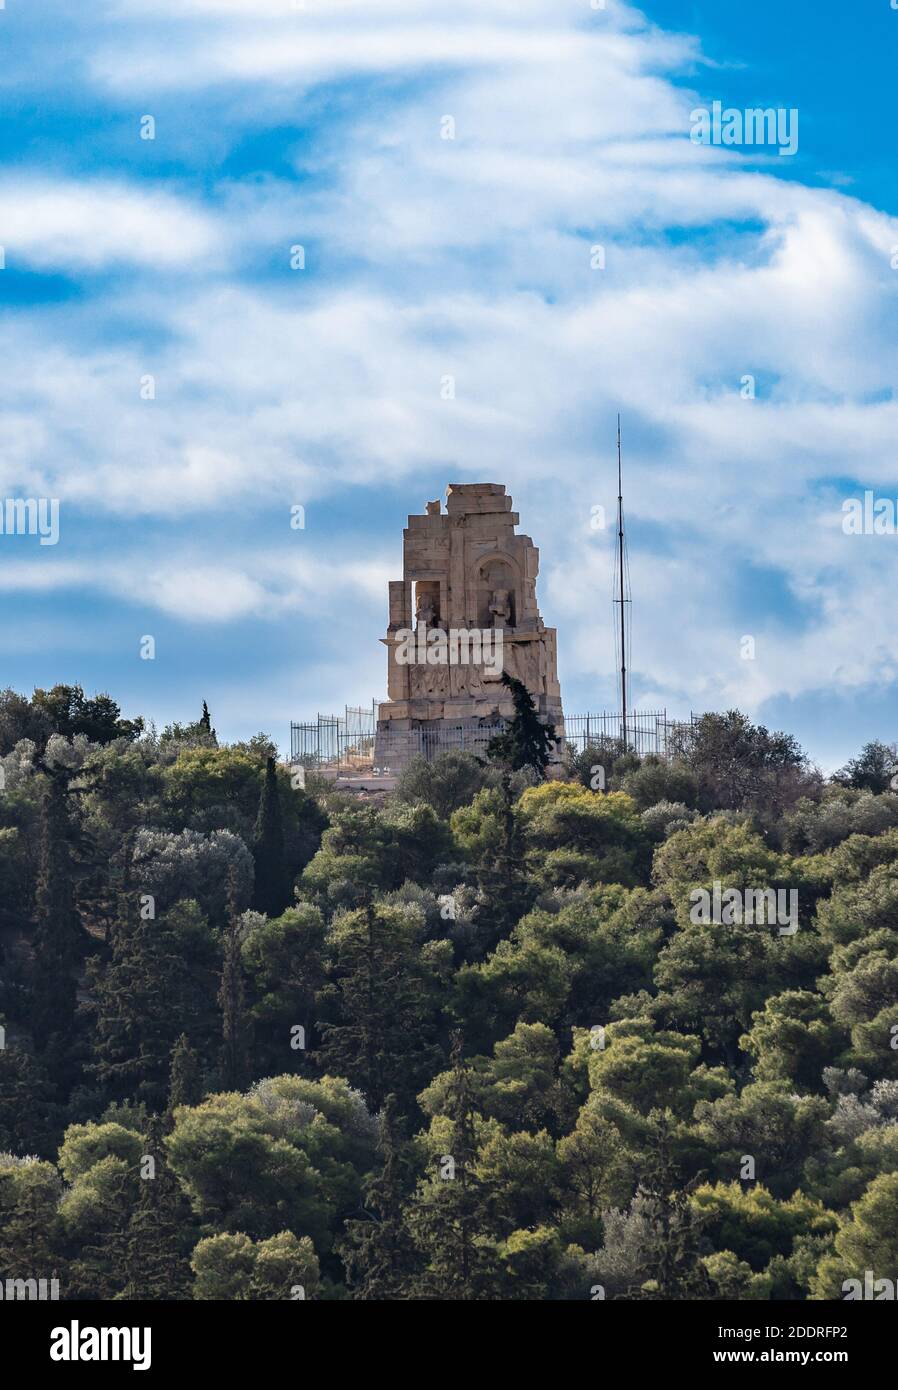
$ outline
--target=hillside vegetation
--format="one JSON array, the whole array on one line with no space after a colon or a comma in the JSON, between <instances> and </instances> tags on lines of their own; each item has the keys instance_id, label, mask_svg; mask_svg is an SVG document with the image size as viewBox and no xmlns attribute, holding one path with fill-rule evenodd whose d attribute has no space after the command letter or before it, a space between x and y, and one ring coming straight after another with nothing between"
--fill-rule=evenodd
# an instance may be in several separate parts
<instances>
[{"instance_id":1,"label":"hillside vegetation","mask_svg":"<svg viewBox=\"0 0 898 1390\"><path fill-rule=\"evenodd\" d=\"M612 743L580 753L561 780L543 780L541 755L511 731L484 764L460 753L413 765L382 803L335 792L310 772L302 786L265 737L221 747L206 708L195 725L156 732L122 718L114 700L60 687L0 698L0 1279L58 1278L62 1299L815 1299L854 1296L851 1282L898 1277L898 811L889 750L874 742L836 778L825 781L789 737L756 727L738 713L705 716L672 760L640 759Z\"/></svg>"}]
</instances>

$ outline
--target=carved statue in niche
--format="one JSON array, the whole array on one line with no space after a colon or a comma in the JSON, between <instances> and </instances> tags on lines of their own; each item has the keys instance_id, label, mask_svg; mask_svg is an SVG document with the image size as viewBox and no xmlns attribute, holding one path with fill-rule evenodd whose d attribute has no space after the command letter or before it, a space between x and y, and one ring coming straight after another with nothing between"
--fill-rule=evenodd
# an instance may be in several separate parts
<instances>
[{"instance_id":1,"label":"carved statue in niche","mask_svg":"<svg viewBox=\"0 0 898 1390\"><path fill-rule=\"evenodd\" d=\"M416 623L423 624L427 629L438 625L438 616L433 593L429 590L419 588L416 595Z\"/></svg>"},{"instance_id":2,"label":"carved statue in niche","mask_svg":"<svg viewBox=\"0 0 898 1390\"><path fill-rule=\"evenodd\" d=\"M503 629L511 623L511 609L509 591L505 589L497 589L492 593L489 604L489 609L493 627Z\"/></svg>"}]
</instances>

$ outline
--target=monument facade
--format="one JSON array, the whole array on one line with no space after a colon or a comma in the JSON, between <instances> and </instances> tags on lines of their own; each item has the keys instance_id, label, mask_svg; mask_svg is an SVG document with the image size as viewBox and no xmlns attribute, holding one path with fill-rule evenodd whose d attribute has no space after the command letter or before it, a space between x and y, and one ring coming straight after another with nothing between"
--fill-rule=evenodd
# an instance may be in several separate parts
<instances>
[{"instance_id":1,"label":"monument facade","mask_svg":"<svg viewBox=\"0 0 898 1390\"><path fill-rule=\"evenodd\" d=\"M379 706L374 764L399 772L416 753L429 757L453 747L478 752L514 711L508 688L502 682L503 671L520 679L532 695L539 716L563 739L563 714L557 672L555 629L544 626L535 597L539 553L529 536L515 534L519 519L502 484L450 484L444 511L439 500L427 503L425 515L410 515L404 533L403 578L389 584L389 626L385 642L388 658L388 700Z\"/></svg>"}]
</instances>

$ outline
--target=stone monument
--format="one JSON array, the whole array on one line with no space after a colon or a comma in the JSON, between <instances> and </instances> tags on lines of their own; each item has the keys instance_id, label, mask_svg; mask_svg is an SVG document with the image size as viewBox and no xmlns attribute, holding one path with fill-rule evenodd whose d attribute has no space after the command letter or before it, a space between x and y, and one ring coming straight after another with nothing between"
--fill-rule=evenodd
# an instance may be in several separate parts
<instances>
[{"instance_id":1,"label":"stone monument","mask_svg":"<svg viewBox=\"0 0 898 1390\"><path fill-rule=\"evenodd\" d=\"M388 700L379 706L375 746L375 766L399 772L416 753L429 757L452 748L479 752L513 712L509 689L501 681L503 671L520 679L530 692L540 717L563 740L564 727L556 657L556 631L543 624L536 601L538 551L529 537L515 533L519 519L502 484L449 484L445 513L439 500L427 503L425 515L410 515L404 533L403 578L389 584L388 671Z\"/></svg>"}]
</instances>

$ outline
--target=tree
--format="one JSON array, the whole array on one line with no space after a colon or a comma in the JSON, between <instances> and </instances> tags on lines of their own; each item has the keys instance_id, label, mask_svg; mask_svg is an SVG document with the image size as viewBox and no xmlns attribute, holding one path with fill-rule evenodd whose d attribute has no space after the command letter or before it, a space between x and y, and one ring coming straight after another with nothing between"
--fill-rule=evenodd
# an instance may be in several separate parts
<instances>
[{"instance_id":1,"label":"tree","mask_svg":"<svg viewBox=\"0 0 898 1390\"><path fill-rule=\"evenodd\" d=\"M198 1104L204 1095L199 1060L196 1053L190 1046L188 1036L183 1033L178 1037L172 1053L168 1100L166 1115L170 1129L175 1111L181 1105L192 1106Z\"/></svg>"},{"instance_id":2,"label":"tree","mask_svg":"<svg viewBox=\"0 0 898 1390\"><path fill-rule=\"evenodd\" d=\"M32 741L41 752L54 729L53 723L46 709L36 706L26 697L9 688L0 692L0 757L9 754L22 740Z\"/></svg>"},{"instance_id":3,"label":"tree","mask_svg":"<svg viewBox=\"0 0 898 1390\"><path fill-rule=\"evenodd\" d=\"M622 1195L626 1188L626 1165L620 1133L610 1121L602 1116L595 1105L588 1103L580 1112L574 1129L559 1142L557 1147L567 1229L573 1227L578 1241L593 1249L599 1242L601 1231L601 1214L627 1198Z\"/></svg>"},{"instance_id":4,"label":"tree","mask_svg":"<svg viewBox=\"0 0 898 1390\"><path fill-rule=\"evenodd\" d=\"M72 1251L67 1288L70 1297L111 1300L126 1286L130 1221L138 1204L141 1156L144 1148L143 1135L129 1125L113 1122L70 1125L59 1153L59 1166L68 1184L58 1205L68 1249Z\"/></svg>"},{"instance_id":5,"label":"tree","mask_svg":"<svg viewBox=\"0 0 898 1390\"><path fill-rule=\"evenodd\" d=\"M50 1279L61 1273L63 1241L58 1209L62 1185L54 1164L2 1154L0 1158L0 1282L9 1279Z\"/></svg>"},{"instance_id":6,"label":"tree","mask_svg":"<svg viewBox=\"0 0 898 1390\"><path fill-rule=\"evenodd\" d=\"M91 1011L95 1020L94 1059L87 1068L115 1098L133 1097L161 1109L167 1097L171 1052L184 1023L193 1023L190 994L195 981L186 973L183 948L164 917L157 920L152 895L141 894L129 844L125 863L110 961L92 960L88 975L92 991Z\"/></svg>"},{"instance_id":7,"label":"tree","mask_svg":"<svg viewBox=\"0 0 898 1390\"><path fill-rule=\"evenodd\" d=\"M310 903L299 903L272 920L254 913L245 915L247 930L242 943L242 962L251 990L250 1018L252 1023L254 1055L258 1066L266 1073L283 1071L289 1066L301 1066L316 1044L318 1014L316 997L326 982L325 954L325 925L320 911Z\"/></svg>"},{"instance_id":8,"label":"tree","mask_svg":"<svg viewBox=\"0 0 898 1390\"><path fill-rule=\"evenodd\" d=\"M204 701L200 719L185 725L176 721L165 727L160 736L160 747L177 750L200 747L217 748L217 734L212 727L208 707Z\"/></svg>"},{"instance_id":9,"label":"tree","mask_svg":"<svg viewBox=\"0 0 898 1390\"><path fill-rule=\"evenodd\" d=\"M255 874L254 908L270 917L278 917L293 902L292 884L286 871L284 837L276 762L274 757L268 757L257 815L253 851Z\"/></svg>"},{"instance_id":10,"label":"tree","mask_svg":"<svg viewBox=\"0 0 898 1390\"><path fill-rule=\"evenodd\" d=\"M376 889L396 887L391 851L395 848L395 839L373 806L357 800L343 799L333 809L328 826L322 836L320 847L303 871L301 883L302 896L313 899L320 908L330 914L343 908L356 908L365 903Z\"/></svg>"},{"instance_id":11,"label":"tree","mask_svg":"<svg viewBox=\"0 0 898 1390\"><path fill-rule=\"evenodd\" d=\"M851 1287L847 1281L855 1281L854 1297L864 1297L863 1290L870 1274L875 1281L882 1278L894 1281L898 1260L898 1173L893 1172L879 1175L871 1182L861 1199L853 1204L841 1221L835 1240L835 1252L823 1260L812 1283L810 1298L815 1299L845 1298ZM894 1283L890 1295L894 1299Z\"/></svg>"},{"instance_id":12,"label":"tree","mask_svg":"<svg viewBox=\"0 0 898 1390\"><path fill-rule=\"evenodd\" d=\"M35 1003L33 1023L35 1037L44 1048L52 1045L61 1065L71 1073L76 995L76 972L83 955L84 941L81 922L75 906L71 841L73 833L68 810L66 774L60 771L48 774L41 803L35 912L34 955L34 985Z\"/></svg>"},{"instance_id":13,"label":"tree","mask_svg":"<svg viewBox=\"0 0 898 1390\"><path fill-rule=\"evenodd\" d=\"M410 1184L408 1174L410 1165L402 1138L396 1098L391 1095L386 1098L381 1115L379 1148L382 1160L380 1173L369 1181L365 1191L365 1218L347 1221L345 1228L345 1237L339 1248L346 1270L348 1283L356 1300L394 1300L404 1298L417 1265L417 1251L407 1225L405 1205Z\"/></svg>"},{"instance_id":14,"label":"tree","mask_svg":"<svg viewBox=\"0 0 898 1390\"><path fill-rule=\"evenodd\" d=\"M792 736L781 732L771 733L763 726L755 726L739 711L731 710L723 714L707 713L674 738L674 751L698 779L700 799L706 809L755 809L764 813L767 818L774 817L813 788L819 794L819 778L812 773L805 754Z\"/></svg>"},{"instance_id":15,"label":"tree","mask_svg":"<svg viewBox=\"0 0 898 1390\"><path fill-rule=\"evenodd\" d=\"M510 771L506 767L501 773L498 786L484 789L476 795L471 806L455 811L451 821L454 837L473 865L480 896L478 942L482 953L506 938L530 906L535 895L535 887L527 880L524 859L524 844Z\"/></svg>"},{"instance_id":16,"label":"tree","mask_svg":"<svg viewBox=\"0 0 898 1390\"><path fill-rule=\"evenodd\" d=\"M486 785L489 775L482 762L472 754L450 749L430 761L421 755L413 758L398 779L395 796L398 801L410 804L423 802L431 806L439 817L446 819L460 807L468 805L478 791Z\"/></svg>"},{"instance_id":17,"label":"tree","mask_svg":"<svg viewBox=\"0 0 898 1390\"><path fill-rule=\"evenodd\" d=\"M652 1126L641 1162L642 1174L638 1190L628 1213L618 1211L605 1215L605 1243L596 1260L598 1278L611 1286L612 1295L642 1299L681 1300L707 1297L711 1286L700 1256L701 1215L689 1203L694 1182L685 1183L673 1158L673 1125L669 1114L658 1110L651 1115Z\"/></svg>"},{"instance_id":18,"label":"tree","mask_svg":"<svg viewBox=\"0 0 898 1390\"><path fill-rule=\"evenodd\" d=\"M870 791L877 794L888 791L892 783L893 776L898 769L896 765L896 748L875 740L865 744L857 758L851 760L841 769L833 774L833 781L843 786Z\"/></svg>"},{"instance_id":19,"label":"tree","mask_svg":"<svg viewBox=\"0 0 898 1390\"><path fill-rule=\"evenodd\" d=\"M154 896L157 913L165 912L178 902L194 899L214 927L223 926L228 919L230 884L233 875L241 903L245 903L252 891L253 873L252 858L240 836L227 830L213 831L209 836L189 829L176 834L145 828L136 833L134 844L135 875L146 893Z\"/></svg>"},{"instance_id":20,"label":"tree","mask_svg":"<svg viewBox=\"0 0 898 1390\"><path fill-rule=\"evenodd\" d=\"M146 1148L141 1160L139 1195L125 1235L124 1285L118 1297L129 1300L171 1301L186 1297L190 1281L190 1270L187 1257L195 1234L188 1204L174 1175L166 1162L163 1140L163 1126L160 1117L153 1116L146 1135Z\"/></svg>"},{"instance_id":21,"label":"tree","mask_svg":"<svg viewBox=\"0 0 898 1390\"><path fill-rule=\"evenodd\" d=\"M847 1036L833 1020L824 999L813 992L792 990L768 996L764 1009L753 1013L751 1030L739 1040L740 1047L754 1058L754 1073L757 1080L791 1081L805 1091L819 1089L822 1085L823 1068L837 1057L847 1044Z\"/></svg>"},{"instance_id":22,"label":"tree","mask_svg":"<svg viewBox=\"0 0 898 1390\"><path fill-rule=\"evenodd\" d=\"M319 1264L311 1240L307 1237L297 1238L292 1232L284 1231L266 1240L255 1242L243 1234L221 1234L200 1240L193 1253L192 1267L196 1276L193 1298L202 1301L292 1301L314 1297L319 1287Z\"/></svg>"},{"instance_id":23,"label":"tree","mask_svg":"<svg viewBox=\"0 0 898 1390\"><path fill-rule=\"evenodd\" d=\"M498 1275L498 1256L494 1242L488 1236L492 1187L478 1172L478 1131L482 1123L477 1112L471 1070L463 1055L461 1036L456 1034L452 1049L452 1077L445 1103L445 1125L440 1126L434 1136L443 1150L431 1153L435 1171L420 1181L409 1211L410 1228L424 1265L415 1289L421 1298L460 1301L487 1299L495 1292Z\"/></svg>"},{"instance_id":24,"label":"tree","mask_svg":"<svg viewBox=\"0 0 898 1390\"><path fill-rule=\"evenodd\" d=\"M504 732L492 738L487 746L487 758L514 770L530 769L542 778L557 742L553 725L541 722L531 695L522 681L503 671L502 682L510 691L515 711Z\"/></svg>"},{"instance_id":25,"label":"tree","mask_svg":"<svg viewBox=\"0 0 898 1390\"><path fill-rule=\"evenodd\" d=\"M408 1113L417 1091L429 1078L434 1061L442 1055L436 1045L437 977L419 944L419 924L400 908L376 905L370 900L364 909L345 914L334 925L330 938L334 956L330 984L321 996L331 1009L332 1021L321 1023L324 1041L320 1050L321 1062L360 1087L374 1109L382 1107L388 1094L395 1093L402 1113Z\"/></svg>"},{"instance_id":26,"label":"tree","mask_svg":"<svg viewBox=\"0 0 898 1390\"><path fill-rule=\"evenodd\" d=\"M236 872L232 869L229 878L229 917L225 934L221 978L218 998L222 1022L222 1069L225 1083L235 1090L243 1084L247 1069L247 1051L245 989L242 961L242 929L239 912L238 885Z\"/></svg>"},{"instance_id":27,"label":"tree","mask_svg":"<svg viewBox=\"0 0 898 1390\"><path fill-rule=\"evenodd\" d=\"M821 1097L796 1095L787 1084L763 1081L749 1084L739 1094L731 1093L712 1101L703 1099L695 1107L694 1136L704 1147L704 1167L715 1176L727 1181L739 1176L745 1156L755 1159L755 1176L777 1197L790 1195L800 1183L805 1162L813 1155L824 1155L833 1142L826 1126L831 1107Z\"/></svg>"},{"instance_id":28,"label":"tree","mask_svg":"<svg viewBox=\"0 0 898 1390\"><path fill-rule=\"evenodd\" d=\"M83 733L92 743L106 744L120 738L134 740L143 732L144 719L124 720L120 718L120 706L107 694L99 694L91 698L86 697L80 685L71 686L60 684L47 691L35 689L32 698L33 707L47 715L53 731L69 738Z\"/></svg>"},{"instance_id":29,"label":"tree","mask_svg":"<svg viewBox=\"0 0 898 1390\"><path fill-rule=\"evenodd\" d=\"M517 807L523 843L528 852L528 866L533 877L541 886L574 887L581 883L620 883L633 887L646 880L650 851L649 840L635 804L629 796L620 792L600 794L570 783L552 781L524 790Z\"/></svg>"},{"instance_id":30,"label":"tree","mask_svg":"<svg viewBox=\"0 0 898 1390\"><path fill-rule=\"evenodd\" d=\"M698 798L697 779L695 773L687 766L675 760L667 760L651 755L642 760L638 768L628 772L620 779L620 789L632 797L640 810L645 810L662 802L682 803L688 807L694 807Z\"/></svg>"},{"instance_id":31,"label":"tree","mask_svg":"<svg viewBox=\"0 0 898 1390\"><path fill-rule=\"evenodd\" d=\"M0 1047L0 1154L10 1152L16 1155L38 1155L49 1158L55 1152L54 1123L58 1110L56 1090L43 1060L19 1046Z\"/></svg>"},{"instance_id":32,"label":"tree","mask_svg":"<svg viewBox=\"0 0 898 1390\"><path fill-rule=\"evenodd\" d=\"M798 1191L785 1201L777 1201L761 1183L745 1187L736 1181L729 1183L703 1184L695 1188L689 1201L700 1218L703 1235L718 1250L731 1251L755 1271L762 1271L775 1256L790 1256L797 1238L826 1235L835 1230L837 1222L833 1214L826 1211L821 1203Z\"/></svg>"},{"instance_id":33,"label":"tree","mask_svg":"<svg viewBox=\"0 0 898 1390\"><path fill-rule=\"evenodd\" d=\"M316 1082L292 1074L257 1082L248 1094L225 1093L209 1096L196 1107L182 1107L176 1114L174 1129L166 1144L169 1162L197 1214L208 1230L243 1234L263 1240L286 1229L308 1233L321 1254L332 1251L335 1224L358 1209L364 1178L373 1165L377 1127L360 1096L340 1078L326 1077Z\"/></svg>"}]
</instances>

